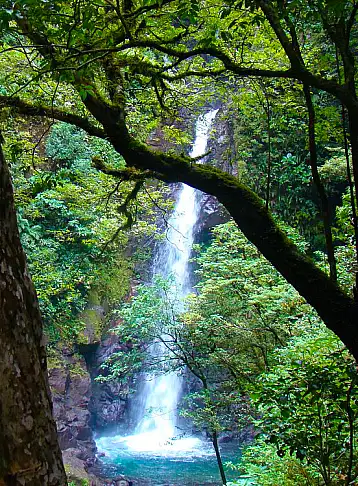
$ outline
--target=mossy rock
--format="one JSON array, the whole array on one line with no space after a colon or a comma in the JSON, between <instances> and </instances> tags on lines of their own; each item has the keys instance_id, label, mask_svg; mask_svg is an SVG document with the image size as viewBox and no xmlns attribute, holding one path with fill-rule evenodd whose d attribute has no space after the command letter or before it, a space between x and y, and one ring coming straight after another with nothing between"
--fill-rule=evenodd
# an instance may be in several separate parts
<instances>
[{"instance_id":1,"label":"mossy rock","mask_svg":"<svg viewBox=\"0 0 358 486\"><path fill-rule=\"evenodd\" d=\"M80 316L80 320L83 325L83 330L79 334L77 340L77 344L88 344L99 343L101 338L102 333L105 320L102 312L98 309L89 308L83 311Z\"/></svg>"},{"instance_id":2,"label":"mossy rock","mask_svg":"<svg viewBox=\"0 0 358 486\"><path fill-rule=\"evenodd\" d=\"M77 362L72 364L68 367L70 374L73 376L87 376L88 374L88 372L86 368L84 363L80 362Z\"/></svg>"},{"instance_id":3,"label":"mossy rock","mask_svg":"<svg viewBox=\"0 0 358 486\"><path fill-rule=\"evenodd\" d=\"M85 468L85 463L80 459L76 457L74 449L68 449L63 452L63 459L65 467L66 474L69 482L73 482L76 486L82 486L90 484L90 476L87 472Z\"/></svg>"},{"instance_id":4,"label":"mossy rock","mask_svg":"<svg viewBox=\"0 0 358 486\"><path fill-rule=\"evenodd\" d=\"M63 458L64 464L69 486L101 486L105 483L103 481L90 474L86 470L84 461L76 457L77 449L68 449L63 452Z\"/></svg>"},{"instance_id":5,"label":"mossy rock","mask_svg":"<svg viewBox=\"0 0 358 486\"><path fill-rule=\"evenodd\" d=\"M106 268L103 272L98 275L98 281L90 292L94 291L97 295L101 305L105 303L110 307L117 304L125 297L129 290L130 286L130 280L133 274L133 271L131 267L130 261L124 258L123 255L118 255L118 261L110 268Z\"/></svg>"},{"instance_id":6,"label":"mossy rock","mask_svg":"<svg viewBox=\"0 0 358 486\"><path fill-rule=\"evenodd\" d=\"M48 348L47 351L47 366L48 370L57 369L62 369L66 367L66 361L60 349L54 348Z\"/></svg>"},{"instance_id":7,"label":"mossy rock","mask_svg":"<svg viewBox=\"0 0 358 486\"><path fill-rule=\"evenodd\" d=\"M90 307L93 306L100 306L101 304L101 299L99 294L97 290L93 288L90 290L89 291L87 297L88 304Z\"/></svg>"}]
</instances>

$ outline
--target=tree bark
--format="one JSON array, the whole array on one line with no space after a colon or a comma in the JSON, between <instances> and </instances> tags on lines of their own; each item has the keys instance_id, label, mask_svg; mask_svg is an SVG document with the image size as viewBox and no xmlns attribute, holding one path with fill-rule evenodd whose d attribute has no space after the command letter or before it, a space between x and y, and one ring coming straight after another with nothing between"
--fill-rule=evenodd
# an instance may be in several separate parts
<instances>
[{"instance_id":1,"label":"tree bark","mask_svg":"<svg viewBox=\"0 0 358 486\"><path fill-rule=\"evenodd\" d=\"M348 113L349 130L349 134L352 156L353 175L355 191L356 204L358 204L358 145L358 122L356 116L351 110L347 109Z\"/></svg>"},{"instance_id":2,"label":"tree bark","mask_svg":"<svg viewBox=\"0 0 358 486\"><path fill-rule=\"evenodd\" d=\"M65 486L67 482L57 438L56 426L52 416L52 408L48 383L45 349L42 331L42 323L36 294L27 269L24 253L20 241L13 198L13 191L9 172L2 149L0 132L0 347L2 355L0 361L1 390L0 401L0 486Z\"/></svg>"},{"instance_id":3,"label":"tree bark","mask_svg":"<svg viewBox=\"0 0 358 486\"><path fill-rule=\"evenodd\" d=\"M312 100L310 86L304 85L303 89L305 97L309 121L308 125L309 139L310 163L313 181L317 191L320 203L320 210L324 228L324 230L328 262L330 267L330 276L333 281L337 281L337 274L336 261L334 251L332 232L331 228L328 198L318 170L318 159L316 143L315 126L315 112Z\"/></svg>"},{"instance_id":4,"label":"tree bark","mask_svg":"<svg viewBox=\"0 0 358 486\"><path fill-rule=\"evenodd\" d=\"M218 465L222 482L223 485L226 486L227 482L224 468L220 452L218 440L218 435L216 431L212 431L212 441L214 448Z\"/></svg>"},{"instance_id":5,"label":"tree bark","mask_svg":"<svg viewBox=\"0 0 358 486\"><path fill-rule=\"evenodd\" d=\"M342 291L339 286L314 264L312 260L300 252L294 244L282 232L261 200L256 194L242 184L234 177L212 167L194 164L185 158L155 152L132 139L122 124L106 124L107 117L100 118L100 112L97 103L92 113L103 123L106 132L115 149L123 156L129 166L152 171L154 176L168 182L183 182L202 191L215 196L224 205L245 235L300 294L314 308L325 323L344 343L358 362L358 303ZM110 171L111 175L116 175L115 171Z\"/></svg>"}]
</instances>

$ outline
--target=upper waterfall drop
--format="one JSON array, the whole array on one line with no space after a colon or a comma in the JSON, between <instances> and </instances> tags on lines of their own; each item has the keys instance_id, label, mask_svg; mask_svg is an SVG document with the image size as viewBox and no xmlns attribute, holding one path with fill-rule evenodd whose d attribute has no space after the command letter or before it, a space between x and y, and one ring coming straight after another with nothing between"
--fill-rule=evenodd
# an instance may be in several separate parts
<instances>
[{"instance_id":1,"label":"upper waterfall drop","mask_svg":"<svg viewBox=\"0 0 358 486\"><path fill-rule=\"evenodd\" d=\"M191 290L188 266L194 240L194 229L199 217L200 207L199 197L200 191L182 183L178 192L173 213L168 222L167 239L160 247L153 265L153 277L159 275L166 277L173 274L179 299L184 299ZM218 111L217 109L209 112L199 117L196 123L195 134L195 138L192 149L189 154L191 158L196 158L204 155L207 147L208 139L212 123Z\"/></svg>"},{"instance_id":2,"label":"upper waterfall drop","mask_svg":"<svg viewBox=\"0 0 358 486\"><path fill-rule=\"evenodd\" d=\"M170 455L188 451L200 447L201 441L195 437L183 438L178 437L177 428L178 405L182 387L182 377L175 372L169 372L156 377L149 376L140 393L141 406L138 411L137 425L133 435L124 437L112 437L112 443L121 444L129 450L139 452ZM165 278L172 274L178 300L183 301L191 290L188 266L194 239L194 229L200 215L200 191L181 183L176 200L174 211L168 222L167 238L160 246L153 264L153 278L158 275ZM193 159L205 155L210 129L218 110L213 110L199 117L196 124L195 139L190 155ZM152 347L152 353L158 355L164 354L160 343L155 343ZM112 448L100 447L108 451Z\"/></svg>"}]
</instances>

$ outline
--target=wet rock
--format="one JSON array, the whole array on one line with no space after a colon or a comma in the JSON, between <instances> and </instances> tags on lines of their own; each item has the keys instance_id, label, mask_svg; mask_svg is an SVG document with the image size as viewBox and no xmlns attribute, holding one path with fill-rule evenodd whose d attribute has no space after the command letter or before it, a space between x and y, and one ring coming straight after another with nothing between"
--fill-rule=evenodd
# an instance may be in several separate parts
<instances>
[{"instance_id":1,"label":"wet rock","mask_svg":"<svg viewBox=\"0 0 358 486\"><path fill-rule=\"evenodd\" d=\"M209 155L204 162L218 168L232 175L238 176L237 159L232 125L225 115L225 109L221 109L217 114L214 122L212 132L209 138L208 145ZM225 223L230 219L230 215L214 196L203 194L201 202L201 215L194 231L196 235L195 243L207 242L210 238L210 229L219 224Z\"/></svg>"},{"instance_id":2,"label":"wet rock","mask_svg":"<svg viewBox=\"0 0 358 486\"><path fill-rule=\"evenodd\" d=\"M112 480L112 486L132 486L133 484L133 482L126 479L125 477L121 476Z\"/></svg>"},{"instance_id":3,"label":"wet rock","mask_svg":"<svg viewBox=\"0 0 358 486\"><path fill-rule=\"evenodd\" d=\"M230 435L226 435L219 438L219 443L225 444L223 443L229 443L233 441L233 437Z\"/></svg>"},{"instance_id":4,"label":"wet rock","mask_svg":"<svg viewBox=\"0 0 358 486\"><path fill-rule=\"evenodd\" d=\"M92 464L96 461L96 448L91 427L91 415L88 409L92 394L90 374L87 372L85 360L81 357L73 352L66 351L68 353L58 354L55 360L50 356L49 363L49 380L52 393L54 416L57 424L58 436L61 449L65 452L69 450L76 451L75 457L85 462L85 465Z\"/></svg>"},{"instance_id":5,"label":"wet rock","mask_svg":"<svg viewBox=\"0 0 358 486\"><path fill-rule=\"evenodd\" d=\"M196 240L201 241L205 241L204 235L212 228L219 224L227 222L230 218L230 216L226 209L220 204L214 196L207 195L203 195L201 205L201 216L194 231L196 235Z\"/></svg>"},{"instance_id":6,"label":"wet rock","mask_svg":"<svg viewBox=\"0 0 358 486\"><path fill-rule=\"evenodd\" d=\"M227 107L224 106L223 108L219 110L216 117L211 135L208 142L208 148L210 152L208 159L208 163L234 176L239 176L238 160L240 159L239 155L236 150L236 146L234 134L234 128L231 120L226 111Z\"/></svg>"},{"instance_id":7,"label":"wet rock","mask_svg":"<svg viewBox=\"0 0 358 486\"><path fill-rule=\"evenodd\" d=\"M80 458L81 452L77 449L71 448L63 451L63 459L68 480L74 482L76 485L81 486L83 485L83 481L85 480L89 486L105 486L111 483L103 479L99 478L92 474L88 473L88 463Z\"/></svg>"},{"instance_id":8,"label":"wet rock","mask_svg":"<svg viewBox=\"0 0 358 486\"><path fill-rule=\"evenodd\" d=\"M110 426L114 426L119 423L123 423L127 408L127 400L129 391L128 384L122 383L116 381L104 382L93 381L92 396L90 407L92 415L92 427L96 430L104 429ZM132 343L120 343L119 338L115 333L108 333L97 350L93 358L91 365L91 373L94 378L105 372L99 368L112 354L121 351L127 351L130 347Z\"/></svg>"},{"instance_id":9,"label":"wet rock","mask_svg":"<svg viewBox=\"0 0 358 486\"><path fill-rule=\"evenodd\" d=\"M80 318L84 325L84 328L78 338L78 345L83 347L83 351L86 352L84 346L93 346L98 347L100 342L106 315L108 309L103 305L99 296L95 290L91 290L88 296L88 302L85 310L81 313Z\"/></svg>"},{"instance_id":10,"label":"wet rock","mask_svg":"<svg viewBox=\"0 0 358 486\"><path fill-rule=\"evenodd\" d=\"M77 449L71 448L63 451L63 459L68 479L74 481L82 479L89 480L90 477L85 468L85 464L82 460L77 457Z\"/></svg>"}]
</instances>

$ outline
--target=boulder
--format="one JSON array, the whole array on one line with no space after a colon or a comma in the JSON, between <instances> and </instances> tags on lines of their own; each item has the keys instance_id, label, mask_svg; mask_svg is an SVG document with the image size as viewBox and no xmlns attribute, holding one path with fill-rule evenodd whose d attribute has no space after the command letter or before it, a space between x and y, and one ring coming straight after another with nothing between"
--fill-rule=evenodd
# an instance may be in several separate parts
<instances>
[{"instance_id":1,"label":"boulder","mask_svg":"<svg viewBox=\"0 0 358 486\"><path fill-rule=\"evenodd\" d=\"M80 453L78 449L71 448L63 451L63 459L68 480L74 483L79 486L83 485L85 480L89 486L101 486L110 485L111 483L105 480L100 479L93 475L88 473L87 468L88 466L86 462L79 457Z\"/></svg>"}]
</instances>

